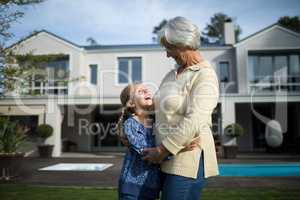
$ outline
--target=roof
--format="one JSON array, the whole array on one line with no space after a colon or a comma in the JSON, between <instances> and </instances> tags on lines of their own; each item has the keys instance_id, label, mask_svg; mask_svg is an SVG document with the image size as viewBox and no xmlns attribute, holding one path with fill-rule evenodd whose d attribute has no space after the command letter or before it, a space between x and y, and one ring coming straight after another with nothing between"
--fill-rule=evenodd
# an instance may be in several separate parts
<instances>
[{"instance_id":1,"label":"roof","mask_svg":"<svg viewBox=\"0 0 300 200\"><path fill-rule=\"evenodd\" d=\"M99 50L125 50L130 49L130 50L151 49L159 49L161 48L159 44L130 44L108 45L79 45L72 42L64 38L44 29L43 30L37 31L22 39L6 48L7 49L12 48L12 47L21 43L26 40L43 32L48 34L61 40L73 46L78 48L82 48L88 51ZM292 33L300 36L300 34L296 32L286 28L282 26L277 23L275 23L244 38L236 43L234 46L238 45L242 43L251 38L252 38L261 33L275 27L280 27L280 28ZM218 43L212 43L202 42L201 44L201 48L225 48L232 47L232 45L226 45Z\"/></svg>"},{"instance_id":2,"label":"roof","mask_svg":"<svg viewBox=\"0 0 300 200\"><path fill-rule=\"evenodd\" d=\"M112 50L116 49L120 50L129 49L133 50L146 49L160 49L162 48L161 45L157 44L123 44L119 45L101 45L81 46L86 50ZM228 47L230 46L217 44L213 43L215 44L203 44L202 43L201 48L211 48L215 47L217 48Z\"/></svg>"},{"instance_id":3,"label":"roof","mask_svg":"<svg viewBox=\"0 0 300 200\"><path fill-rule=\"evenodd\" d=\"M64 38L51 32L44 29L43 30L37 31L33 33L13 44L5 49L9 49L21 43L26 40L39 34L44 32L65 42L69 44L78 48L82 48L88 51L99 50L125 50L129 49L131 50L150 49L161 49L161 46L158 44L153 44L155 43L149 44L128 44L108 45L79 45L72 42L71 41ZM217 48L228 47L228 46L217 43L202 43L200 48Z\"/></svg>"},{"instance_id":4,"label":"roof","mask_svg":"<svg viewBox=\"0 0 300 200\"><path fill-rule=\"evenodd\" d=\"M286 31L294 34L300 36L300 34L290 29L284 27L278 23L273 23L275 24L271 24L271 25L264 28L248 36L237 42L234 46L238 45L242 43L243 43L249 39L254 37L264 32L273 28L278 27L281 29L285 30Z\"/></svg>"},{"instance_id":5,"label":"roof","mask_svg":"<svg viewBox=\"0 0 300 200\"><path fill-rule=\"evenodd\" d=\"M103 50L120 49L133 49L150 48L160 48L162 47L158 44L122 44L120 45L92 45L88 46L88 45L82 47L87 50L96 50L100 49Z\"/></svg>"},{"instance_id":6,"label":"roof","mask_svg":"<svg viewBox=\"0 0 300 200\"><path fill-rule=\"evenodd\" d=\"M45 33L46 33L61 40L74 46L78 48L80 48L82 47L66 39L51 32L44 29L41 29L43 30L33 32L33 33L23 38L17 42L7 47L6 49L9 49L21 43L26 40L39 34L44 32Z\"/></svg>"}]
</instances>

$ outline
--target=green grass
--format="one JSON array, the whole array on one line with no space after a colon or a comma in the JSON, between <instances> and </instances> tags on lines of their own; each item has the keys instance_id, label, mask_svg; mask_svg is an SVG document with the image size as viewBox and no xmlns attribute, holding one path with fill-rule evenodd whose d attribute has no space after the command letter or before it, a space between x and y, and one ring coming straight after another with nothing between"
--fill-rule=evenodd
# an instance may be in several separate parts
<instances>
[{"instance_id":1,"label":"green grass","mask_svg":"<svg viewBox=\"0 0 300 200\"><path fill-rule=\"evenodd\" d=\"M117 191L113 189L100 189L89 187L56 187L34 186L19 185L7 184L0 184L0 199L3 200L110 200L117 199ZM214 189L208 188L203 190L203 196L202 200L269 200L300 200L300 190L284 189L261 189L263 188L255 189Z\"/></svg>"}]
</instances>

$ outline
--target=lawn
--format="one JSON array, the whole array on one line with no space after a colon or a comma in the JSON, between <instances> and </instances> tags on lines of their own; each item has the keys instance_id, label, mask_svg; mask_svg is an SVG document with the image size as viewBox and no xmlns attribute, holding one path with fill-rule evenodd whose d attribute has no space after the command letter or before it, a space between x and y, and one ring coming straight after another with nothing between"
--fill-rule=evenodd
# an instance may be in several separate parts
<instances>
[{"instance_id":1,"label":"lawn","mask_svg":"<svg viewBox=\"0 0 300 200\"><path fill-rule=\"evenodd\" d=\"M3 200L110 200L117 199L117 191L113 189L101 189L89 187L56 187L34 186L17 185L9 184L0 184L0 199ZM209 188L204 190L203 195L203 200L266 200L300 200L300 190L282 189L261 189L263 188L255 189L213 189Z\"/></svg>"}]
</instances>

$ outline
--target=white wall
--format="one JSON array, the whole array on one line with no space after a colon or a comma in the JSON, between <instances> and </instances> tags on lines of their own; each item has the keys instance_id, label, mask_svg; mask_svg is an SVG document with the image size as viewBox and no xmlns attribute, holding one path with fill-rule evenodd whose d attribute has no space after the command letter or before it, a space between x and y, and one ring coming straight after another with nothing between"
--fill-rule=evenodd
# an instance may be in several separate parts
<instances>
[{"instance_id":1,"label":"white wall","mask_svg":"<svg viewBox=\"0 0 300 200\"><path fill-rule=\"evenodd\" d=\"M31 53L37 55L62 53L70 56L70 79L77 78L83 76L87 79L79 82L71 82L69 85L69 96L80 96L84 97L99 96L118 98L121 90L126 84L118 84L118 57L142 57L142 80L151 87L152 91L156 91L163 77L176 65L172 58L167 58L165 51L161 48L151 48L153 47L136 49L120 49L116 48L109 50L105 50L101 49L97 50L85 50L69 43L45 32L42 32L24 41L14 48L15 52L20 54ZM220 61L229 61L231 69L231 78L235 83L236 76L234 53L233 48L201 48L200 51L204 58L211 62L215 69ZM96 86L90 84L90 73L89 64L98 64L98 85ZM230 92L234 91L233 86Z\"/></svg>"},{"instance_id":2,"label":"white wall","mask_svg":"<svg viewBox=\"0 0 300 200\"><path fill-rule=\"evenodd\" d=\"M97 93L93 95L99 95L107 97L116 97L118 98L122 88L123 88L128 84L118 84L118 57L141 57L142 61L142 81L145 83L150 85L153 89L153 91L156 90L165 74L173 68L175 63L170 59L166 58L165 53L159 50L160 51L149 51L127 52L109 52L87 53L85 56L83 69L88 78L88 82L90 79L89 64L98 64L98 86L91 86L94 90L93 92Z\"/></svg>"},{"instance_id":3,"label":"white wall","mask_svg":"<svg viewBox=\"0 0 300 200\"><path fill-rule=\"evenodd\" d=\"M237 78L236 77L236 73L235 52L233 48L229 47L225 48L208 48L200 50L200 51L204 58L208 60L211 63L215 70L219 69L218 68L219 63L223 61L228 61L229 63L229 82L223 85L222 85L225 89L226 90L221 90L221 92L228 93L236 93L237 91L237 87L236 82Z\"/></svg>"},{"instance_id":4,"label":"white wall","mask_svg":"<svg viewBox=\"0 0 300 200\"><path fill-rule=\"evenodd\" d=\"M84 58L84 63L82 67L84 73L87 77L89 83L90 79L89 64L98 64L98 86L88 85L85 91L85 95L102 95L106 97L117 97L118 99L121 89L127 84L118 84L118 57L142 57L142 78L144 83L148 84L152 89L152 91L156 91L162 79L169 71L175 67L175 61L171 58L167 58L165 52L161 49L157 49L153 50L149 50L129 51L125 52L121 50L120 51L104 52L100 51L91 53L89 52L85 53ZM199 49L204 58L211 62L215 69L220 61L229 61L231 69L231 78L234 82L236 78L235 76L236 72L235 67L234 51L230 48L226 48L222 49L215 48L213 49Z\"/></svg>"},{"instance_id":5,"label":"white wall","mask_svg":"<svg viewBox=\"0 0 300 200\"><path fill-rule=\"evenodd\" d=\"M292 50L300 49L300 35L297 35L280 27L276 26L248 39L241 43L237 45L236 50L236 56L238 84L238 89L240 94L248 94L248 78L247 74L248 62L248 52L258 50L271 50L273 51Z\"/></svg>"},{"instance_id":6,"label":"white wall","mask_svg":"<svg viewBox=\"0 0 300 200\"><path fill-rule=\"evenodd\" d=\"M63 117L61 110L61 107L59 106L55 103L50 103L49 105L48 103L47 110L45 116L45 123L50 125L52 126L54 131L52 136L50 137L46 140L46 144L49 144L54 145L53 153L51 154L55 157L57 157L61 156L61 128Z\"/></svg>"}]
</instances>

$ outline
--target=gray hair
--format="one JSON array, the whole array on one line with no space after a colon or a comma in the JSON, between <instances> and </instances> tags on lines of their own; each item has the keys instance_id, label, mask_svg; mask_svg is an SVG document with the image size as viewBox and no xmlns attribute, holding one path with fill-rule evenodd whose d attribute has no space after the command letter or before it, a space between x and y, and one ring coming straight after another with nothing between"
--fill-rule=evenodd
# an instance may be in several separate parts
<instances>
[{"instance_id":1,"label":"gray hair","mask_svg":"<svg viewBox=\"0 0 300 200\"><path fill-rule=\"evenodd\" d=\"M159 38L160 42L163 37L164 37L168 43L169 43L176 46L183 46L191 48L195 50L199 48L200 46L200 33L198 27L195 25L189 20L183 17L176 17L174 18L169 20L162 30L159 34Z\"/></svg>"}]
</instances>

